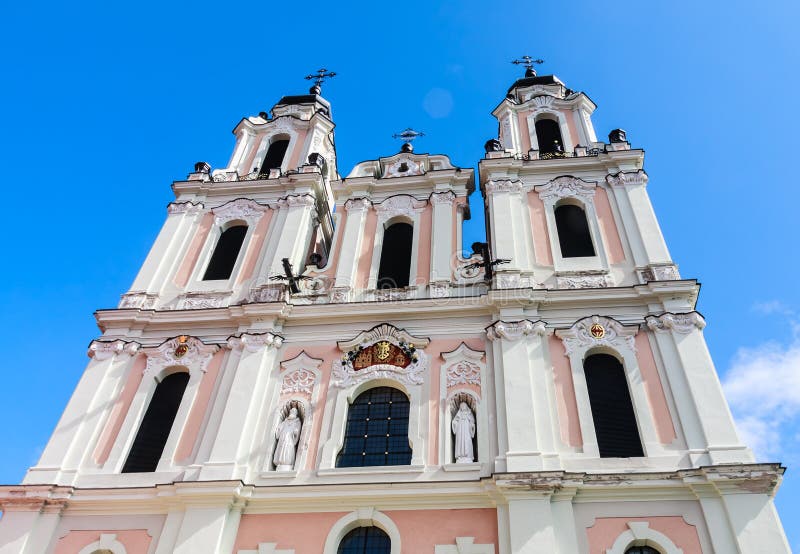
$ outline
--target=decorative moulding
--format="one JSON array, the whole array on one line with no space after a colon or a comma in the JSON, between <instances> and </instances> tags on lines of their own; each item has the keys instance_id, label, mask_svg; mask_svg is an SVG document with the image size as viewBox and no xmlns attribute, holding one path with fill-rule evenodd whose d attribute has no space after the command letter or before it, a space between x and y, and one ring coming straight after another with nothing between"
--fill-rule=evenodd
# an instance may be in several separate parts
<instances>
[{"instance_id":1,"label":"decorative moulding","mask_svg":"<svg viewBox=\"0 0 800 554\"><path fill-rule=\"evenodd\" d=\"M244 349L248 352L256 352L264 348L281 348L283 341L283 337L269 332L263 333L244 333L238 336L229 337L227 343L228 348L235 350Z\"/></svg>"},{"instance_id":2,"label":"decorative moulding","mask_svg":"<svg viewBox=\"0 0 800 554\"><path fill-rule=\"evenodd\" d=\"M446 377L446 385L448 390L463 385L473 385L480 388L481 384L481 376L482 372L485 368L485 363L483 362L484 352L471 349L463 342L455 350L440 354L445 361L443 367Z\"/></svg>"},{"instance_id":3,"label":"decorative moulding","mask_svg":"<svg viewBox=\"0 0 800 554\"><path fill-rule=\"evenodd\" d=\"M652 264L644 268L638 270L640 278L643 283L650 281L679 280L681 279L677 266L673 264Z\"/></svg>"},{"instance_id":4,"label":"decorative moulding","mask_svg":"<svg viewBox=\"0 0 800 554\"><path fill-rule=\"evenodd\" d=\"M430 343L429 339L421 337L415 337L403 330L388 324L383 324L361 333L349 341L341 341L336 344L344 353L357 347L364 348L370 347L379 342L387 342L399 347L402 345L413 346L416 350L411 362L407 366L402 367L388 363L376 363L357 370L354 368L353 361L346 356L339 360L335 360L332 365L332 381L334 385L343 388L358 384L368 380L379 378L390 378L407 385L421 385L424 381L424 376L428 368L428 358L422 350Z\"/></svg>"},{"instance_id":5,"label":"decorative moulding","mask_svg":"<svg viewBox=\"0 0 800 554\"><path fill-rule=\"evenodd\" d=\"M617 538L611 548L605 550L605 554L624 554L632 546L653 546L665 554L683 554L683 550L679 548L665 535L655 530L649 528L649 522L645 521L627 521L628 529Z\"/></svg>"},{"instance_id":6,"label":"decorative moulding","mask_svg":"<svg viewBox=\"0 0 800 554\"><path fill-rule=\"evenodd\" d=\"M320 376L320 366L324 360L314 358L310 356L304 351L291 359L280 363L282 374L280 397L295 394L300 394L307 397L310 401L315 384Z\"/></svg>"},{"instance_id":7,"label":"decorative moulding","mask_svg":"<svg viewBox=\"0 0 800 554\"><path fill-rule=\"evenodd\" d=\"M645 321L649 329L658 332L666 332L673 331L680 334L687 334L696 329L701 330L707 325L704 319L698 312L694 311L693 312L676 314L672 313L665 313L659 316L646 316Z\"/></svg>"},{"instance_id":8,"label":"decorative moulding","mask_svg":"<svg viewBox=\"0 0 800 554\"><path fill-rule=\"evenodd\" d=\"M510 322L502 321L497 321L485 329L488 337L491 341L502 340L500 339L514 341L532 334L543 336L547 334L547 330L544 321L539 321L533 322L528 320Z\"/></svg>"},{"instance_id":9,"label":"decorative moulding","mask_svg":"<svg viewBox=\"0 0 800 554\"><path fill-rule=\"evenodd\" d=\"M182 310L208 309L215 308L225 307L230 299L231 292L193 292L184 294L177 302L175 309Z\"/></svg>"},{"instance_id":10,"label":"decorative moulding","mask_svg":"<svg viewBox=\"0 0 800 554\"><path fill-rule=\"evenodd\" d=\"M557 287L560 289L571 289L594 288L605 288L610 286L610 276L607 274L601 274L597 275L556 275Z\"/></svg>"},{"instance_id":11,"label":"decorative moulding","mask_svg":"<svg viewBox=\"0 0 800 554\"><path fill-rule=\"evenodd\" d=\"M456 195L452 191L448 190L443 192L435 192L430 195L429 200L431 204L436 205L451 205L455 201Z\"/></svg>"},{"instance_id":12,"label":"decorative moulding","mask_svg":"<svg viewBox=\"0 0 800 554\"><path fill-rule=\"evenodd\" d=\"M194 337L183 335L168 340L156 347L149 347L140 349L147 357L146 367L144 373L154 377L162 370L172 366L186 366L192 374L197 371L204 372L213 355L220 349L217 345L208 345Z\"/></svg>"},{"instance_id":13,"label":"decorative moulding","mask_svg":"<svg viewBox=\"0 0 800 554\"><path fill-rule=\"evenodd\" d=\"M567 356L581 352L597 346L605 346L618 350L622 347L632 352L636 352L634 338L638 331L638 326L625 326L611 318L595 315L578 320L571 328L556 331L556 335L561 338L565 346Z\"/></svg>"},{"instance_id":14,"label":"decorative moulding","mask_svg":"<svg viewBox=\"0 0 800 554\"><path fill-rule=\"evenodd\" d=\"M184 202L180 203L172 202L167 206L168 214L183 214L185 213L190 215L198 213L203 211L204 207L203 203Z\"/></svg>"},{"instance_id":15,"label":"decorative moulding","mask_svg":"<svg viewBox=\"0 0 800 554\"><path fill-rule=\"evenodd\" d=\"M378 219L379 223L384 223L394 217L403 216L409 219L413 220L415 215L422 212L427 202L416 199L409 195L396 195L388 198L376 206L376 210L378 214Z\"/></svg>"},{"instance_id":16,"label":"decorative moulding","mask_svg":"<svg viewBox=\"0 0 800 554\"><path fill-rule=\"evenodd\" d=\"M141 345L136 342L129 342L121 340L117 340L109 342L94 340L90 345L87 353L89 357L98 361L102 361L109 359L118 354L124 353L128 355L134 355L139 349Z\"/></svg>"},{"instance_id":17,"label":"decorative moulding","mask_svg":"<svg viewBox=\"0 0 800 554\"><path fill-rule=\"evenodd\" d=\"M119 307L121 309L153 309L155 306L159 295L143 292L130 292L122 295Z\"/></svg>"},{"instance_id":18,"label":"decorative moulding","mask_svg":"<svg viewBox=\"0 0 800 554\"><path fill-rule=\"evenodd\" d=\"M251 227L263 214L269 207L258 203L251 199L239 198L214 208L211 210L215 217L215 224L219 226L233 220L244 220Z\"/></svg>"},{"instance_id":19,"label":"decorative moulding","mask_svg":"<svg viewBox=\"0 0 800 554\"><path fill-rule=\"evenodd\" d=\"M353 199L349 199L345 202L344 207L347 212L359 212L367 210L373 204L370 200L366 198L357 198Z\"/></svg>"},{"instance_id":20,"label":"decorative moulding","mask_svg":"<svg viewBox=\"0 0 800 554\"><path fill-rule=\"evenodd\" d=\"M312 195L308 194L302 194L300 195L289 195L283 198L279 199L277 203L279 208L308 207L315 207L316 201Z\"/></svg>"},{"instance_id":21,"label":"decorative moulding","mask_svg":"<svg viewBox=\"0 0 800 554\"><path fill-rule=\"evenodd\" d=\"M543 201L549 204L554 204L559 200L566 198L575 198L584 202L590 202L594 197L597 185L597 182L590 182L571 176L561 176L552 180L545 184L536 187L540 197Z\"/></svg>"},{"instance_id":22,"label":"decorative moulding","mask_svg":"<svg viewBox=\"0 0 800 554\"><path fill-rule=\"evenodd\" d=\"M485 185L485 192L487 196L497 193L517 193L521 192L526 188L522 181L518 180L490 180Z\"/></svg>"},{"instance_id":23,"label":"decorative moulding","mask_svg":"<svg viewBox=\"0 0 800 554\"><path fill-rule=\"evenodd\" d=\"M642 185L646 185L648 181L648 177L644 170L639 169L639 170L631 172L621 172L614 174L610 174L606 176L606 182L611 186Z\"/></svg>"},{"instance_id":24,"label":"decorative moulding","mask_svg":"<svg viewBox=\"0 0 800 554\"><path fill-rule=\"evenodd\" d=\"M381 178L386 178L412 176L421 175L425 174L425 169L422 163L415 160L413 156L405 154L402 154L390 163L386 165Z\"/></svg>"}]
</instances>

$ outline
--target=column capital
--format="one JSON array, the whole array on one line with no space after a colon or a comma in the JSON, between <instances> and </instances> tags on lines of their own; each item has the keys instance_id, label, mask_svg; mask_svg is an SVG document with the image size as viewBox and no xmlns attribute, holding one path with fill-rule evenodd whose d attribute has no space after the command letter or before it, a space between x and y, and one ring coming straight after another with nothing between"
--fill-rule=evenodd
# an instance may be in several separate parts
<instances>
[{"instance_id":1,"label":"column capital","mask_svg":"<svg viewBox=\"0 0 800 554\"><path fill-rule=\"evenodd\" d=\"M122 340L106 341L93 340L88 349L87 355L97 361L103 361L111 358L118 354L123 353L130 355L134 355L139 349L141 345L136 342L130 342Z\"/></svg>"},{"instance_id":2,"label":"column capital","mask_svg":"<svg viewBox=\"0 0 800 554\"><path fill-rule=\"evenodd\" d=\"M707 325L704 319L697 311L686 313L665 313L659 316L646 316L645 321L648 328L656 332L666 332L673 331L682 334L688 334L695 329L701 330Z\"/></svg>"},{"instance_id":3,"label":"column capital","mask_svg":"<svg viewBox=\"0 0 800 554\"><path fill-rule=\"evenodd\" d=\"M367 198L351 198L346 201L344 205L345 211L350 212L362 212L367 210L372 205L371 201Z\"/></svg>"},{"instance_id":4,"label":"column capital","mask_svg":"<svg viewBox=\"0 0 800 554\"><path fill-rule=\"evenodd\" d=\"M631 172L626 172L622 171L615 174L610 174L606 176L606 182L613 187L622 187L630 185L646 185L648 181L648 177L644 170L639 169L639 170Z\"/></svg>"},{"instance_id":5,"label":"column capital","mask_svg":"<svg viewBox=\"0 0 800 554\"><path fill-rule=\"evenodd\" d=\"M178 214L184 214L193 215L202 212L204 209L204 204L201 202L195 203L190 201L178 203L176 202L172 202L168 204L167 209L169 215Z\"/></svg>"},{"instance_id":6,"label":"column capital","mask_svg":"<svg viewBox=\"0 0 800 554\"><path fill-rule=\"evenodd\" d=\"M490 340L495 341L502 339L512 341L519 340L529 335L534 334L540 336L544 336L548 333L544 322L540 320L535 322L525 320L509 322L503 321L496 321L486 329L487 336Z\"/></svg>"},{"instance_id":7,"label":"column capital","mask_svg":"<svg viewBox=\"0 0 800 554\"><path fill-rule=\"evenodd\" d=\"M446 191L438 192L433 192L430 196L429 201L434 205L451 205L454 201L456 197L455 193L450 190Z\"/></svg>"},{"instance_id":8,"label":"column capital","mask_svg":"<svg viewBox=\"0 0 800 554\"><path fill-rule=\"evenodd\" d=\"M269 332L263 333L242 333L242 335L229 337L227 343L227 347L233 350L240 350L244 349L250 352L255 352L264 348L268 349L281 347L284 339L280 336Z\"/></svg>"}]
</instances>

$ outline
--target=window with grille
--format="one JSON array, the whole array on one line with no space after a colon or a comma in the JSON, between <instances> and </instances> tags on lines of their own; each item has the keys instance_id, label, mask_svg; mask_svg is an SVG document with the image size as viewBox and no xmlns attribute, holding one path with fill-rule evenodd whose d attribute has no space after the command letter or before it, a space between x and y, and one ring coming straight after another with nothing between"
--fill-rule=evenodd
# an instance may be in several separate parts
<instances>
[{"instance_id":1,"label":"window with grille","mask_svg":"<svg viewBox=\"0 0 800 554\"><path fill-rule=\"evenodd\" d=\"M357 397L349 408L343 447L338 456L336 467L348 467L410 465L412 453L408 439L409 399L402 391L389 387L378 387L366 391Z\"/></svg>"},{"instance_id":2,"label":"window with grille","mask_svg":"<svg viewBox=\"0 0 800 554\"><path fill-rule=\"evenodd\" d=\"M600 457L643 457L643 451L625 372L621 362L613 356L606 354L595 354L585 358L584 368L592 415L599 449Z\"/></svg>"},{"instance_id":3,"label":"window with grille","mask_svg":"<svg viewBox=\"0 0 800 554\"><path fill-rule=\"evenodd\" d=\"M391 541L388 535L379 528L373 526L371 527L359 527L349 532L342 540L338 549L337 554L389 554L391 551Z\"/></svg>"},{"instance_id":4,"label":"window with grille","mask_svg":"<svg viewBox=\"0 0 800 554\"><path fill-rule=\"evenodd\" d=\"M157 386L143 418L121 473L146 472L155 472L167 441L189 379L189 374L185 372L178 372L165 377Z\"/></svg>"}]
</instances>

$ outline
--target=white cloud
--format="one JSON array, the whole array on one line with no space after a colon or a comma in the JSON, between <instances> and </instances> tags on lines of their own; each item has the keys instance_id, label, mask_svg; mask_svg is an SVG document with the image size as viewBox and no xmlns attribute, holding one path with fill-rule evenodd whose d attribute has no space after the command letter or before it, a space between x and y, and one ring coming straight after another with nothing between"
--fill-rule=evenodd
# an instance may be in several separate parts
<instances>
[{"instance_id":1,"label":"white cloud","mask_svg":"<svg viewBox=\"0 0 800 554\"><path fill-rule=\"evenodd\" d=\"M723 387L737 422L738 428L744 442L754 450L758 459L765 461L786 461L785 457L794 457L800 449L800 355L800 334L796 333L788 345L772 342L753 348L742 348L737 351L730 368L723 379Z\"/></svg>"},{"instance_id":2,"label":"white cloud","mask_svg":"<svg viewBox=\"0 0 800 554\"><path fill-rule=\"evenodd\" d=\"M754 303L751 309L759 314L766 315L780 314L788 316L793 315L793 311L783 303L777 300L771 300L767 301L762 301Z\"/></svg>"}]
</instances>

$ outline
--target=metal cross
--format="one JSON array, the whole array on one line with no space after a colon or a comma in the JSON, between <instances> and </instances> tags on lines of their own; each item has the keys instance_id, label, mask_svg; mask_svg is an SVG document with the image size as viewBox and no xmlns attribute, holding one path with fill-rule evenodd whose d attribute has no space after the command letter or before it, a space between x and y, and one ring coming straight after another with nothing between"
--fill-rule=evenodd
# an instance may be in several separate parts
<instances>
[{"instance_id":1,"label":"metal cross","mask_svg":"<svg viewBox=\"0 0 800 554\"><path fill-rule=\"evenodd\" d=\"M316 71L316 74L310 74L305 77L306 80L315 80L315 86L320 88L325 78L330 78L336 76L336 72L330 72L325 68L321 68Z\"/></svg>"},{"instance_id":2,"label":"metal cross","mask_svg":"<svg viewBox=\"0 0 800 554\"><path fill-rule=\"evenodd\" d=\"M485 270L484 279L491 282L494 272L494 266L504 264L510 263L511 259L504 259L500 258L492 260L492 259L488 243L482 242L476 242L472 244L473 254L481 255L482 261L480 262L476 262L464 266L464 269L475 269L483 267Z\"/></svg>"},{"instance_id":3,"label":"metal cross","mask_svg":"<svg viewBox=\"0 0 800 554\"><path fill-rule=\"evenodd\" d=\"M531 74L535 77L536 73L534 68L534 64L541 64L545 62L541 59L534 59L530 56L526 55L518 59L512 61L511 63L517 65L523 65L526 69L526 75Z\"/></svg>"},{"instance_id":4,"label":"metal cross","mask_svg":"<svg viewBox=\"0 0 800 554\"><path fill-rule=\"evenodd\" d=\"M292 266L288 258L283 258L282 263L284 271L284 275L275 275L268 278L273 281L286 281L286 285L293 294L299 293L300 289L298 285L298 281L305 280L311 280L312 277L304 275L294 275Z\"/></svg>"},{"instance_id":5,"label":"metal cross","mask_svg":"<svg viewBox=\"0 0 800 554\"><path fill-rule=\"evenodd\" d=\"M415 139L426 135L422 132L416 131L409 127L399 133L392 134L392 138L401 139L408 143L411 143Z\"/></svg>"}]
</instances>

